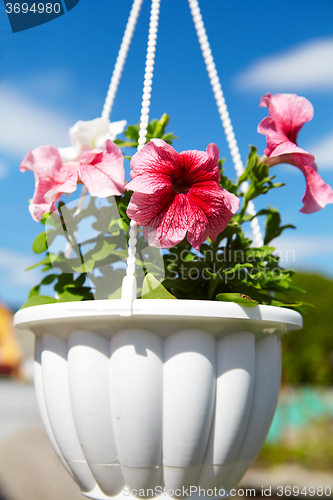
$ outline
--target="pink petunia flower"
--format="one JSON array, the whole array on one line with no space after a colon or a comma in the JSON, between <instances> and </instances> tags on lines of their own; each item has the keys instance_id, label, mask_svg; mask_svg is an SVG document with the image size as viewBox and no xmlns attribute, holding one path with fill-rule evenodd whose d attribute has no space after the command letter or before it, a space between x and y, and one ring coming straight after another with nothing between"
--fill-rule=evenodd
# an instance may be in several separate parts
<instances>
[{"instance_id":1,"label":"pink petunia flower","mask_svg":"<svg viewBox=\"0 0 333 500\"><path fill-rule=\"evenodd\" d=\"M33 219L38 222L45 213L57 210L55 204L59 199L63 193L71 193L75 191L77 186L77 168L72 169L68 164L63 164L61 157L57 148L50 146L42 146L28 152L21 164L19 168L22 173L28 170L33 171L35 179L35 190L32 201L29 206L29 210Z\"/></svg>"},{"instance_id":2,"label":"pink petunia flower","mask_svg":"<svg viewBox=\"0 0 333 500\"><path fill-rule=\"evenodd\" d=\"M179 243L187 236L187 240L198 251L201 245L209 236L214 242L217 237L226 227L239 206L239 199L219 185L220 174L218 165L219 149L215 144L209 144L206 151L185 151L179 154L169 145L160 139L153 139L133 156L131 163L131 181L125 188L134 191L127 212L128 216L139 224L143 226L143 235L150 245L159 248L169 248Z\"/></svg>"},{"instance_id":3,"label":"pink petunia flower","mask_svg":"<svg viewBox=\"0 0 333 500\"><path fill-rule=\"evenodd\" d=\"M113 195L119 195L123 194L125 187L125 173L123 164L124 160L122 153L119 147L114 144L111 140L107 140L105 144L106 150L96 149L84 152L81 156L78 168L78 176L82 183L86 186L88 191L91 196L95 196L103 198Z\"/></svg>"},{"instance_id":4,"label":"pink petunia flower","mask_svg":"<svg viewBox=\"0 0 333 500\"><path fill-rule=\"evenodd\" d=\"M105 150L97 149L83 152L79 162L63 163L58 149L51 146L43 146L35 149L27 154L20 166L20 171L33 170L35 178L35 192L29 210L34 220L39 221L44 213L55 211L57 202L63 193L69 194L75 191L79 182L85 184L90 195L102 198L114 195L120 195L124 192L125 182L125 175L121 150L109 139L105 144Z\"/></svg>"},{"instance_id":5,"label":"pink petunia flower","mask_svg":"<svg viewBox=\"0 0 333 500\"><path fill-rule=\"evenodd\" d=\"M267 107L270 116L263 119L258 126L258 132L266 136L267 142L267 146L264 152L267 157L264 162L272 166L281 163L289 163L299 168L304 174L306 181L306 190L302 200L304 205L300 211L304 213L312 213L320 210L329 203L333 203L333 191L331 187L325 183L318 173L315 159L313 155L298 147L296 140L299 131L304 124L313 118L313 109L312 105L306 98L298 96L294 94L278 94L272 95L269 93L261 97L260 106Z\"/></svg>"}]
</instances>

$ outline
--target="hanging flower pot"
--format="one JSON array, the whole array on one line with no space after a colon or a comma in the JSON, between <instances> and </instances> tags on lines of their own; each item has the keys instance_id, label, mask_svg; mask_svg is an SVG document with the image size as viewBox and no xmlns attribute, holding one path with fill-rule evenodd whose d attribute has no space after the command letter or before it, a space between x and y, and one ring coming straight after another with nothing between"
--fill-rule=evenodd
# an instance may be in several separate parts
<instances>
[{"instance_id":1,"label":"hanging flower pot","mask_svg":"<svg viewBox=\"0 0 333 500\"><path fill-rule=\"evenodd\" d=\"M107 301L99 301L43 305L25 309L16 314L16 328L30 331L36 335L35 382L38 402L46 431L54 449L62 462L80 487L83 494L94 500L132 494L152 498L165 490L172 497L198 496L199 487L206 491L200 496L211 496L210 491L215 489L215 496L223 496L238 483L259 452L267 434L276 408L280 384L281 366L280 337L289 331L300 329L302 322L301 316L295 311L267 306L244 308L237 304L206 301L136 300L133 305L132 315L128 318L123 300Z\"/></svg>"}]
</instances>

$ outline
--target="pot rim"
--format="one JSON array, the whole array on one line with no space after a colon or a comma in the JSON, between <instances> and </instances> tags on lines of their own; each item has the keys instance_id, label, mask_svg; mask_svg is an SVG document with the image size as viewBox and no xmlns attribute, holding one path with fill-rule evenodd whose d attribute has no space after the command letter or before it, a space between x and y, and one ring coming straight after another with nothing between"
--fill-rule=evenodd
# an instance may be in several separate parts
<instances>
[{"instance_id":1,"label":"pot rim","mask_svg":"<svg viewBox=\"0 0 333 500\"><path fill-rule=\"evenodd\" d=\"M141 319L146 321L150 318L155 321L159 318L165 321L175 321L187 318L196 318L217 320L222 319L231 320L248 320L261 323L262 321L284 326L287 331L300 329L303 325L302 316L297 312L286 308L264 305L259 305L254 307L242 306L236 303L228 302L182 299L178 300L160 299L135 299L132 304L132 313L129 314L129 302L118 298L113 300L100 300L56 303L34 306L20 310L14 315L14 326L20 330L26 330L52 320L60 321L67 320L77 320L81 318L87 321L99 318L109 320L113 317L118 319L122 317L128 321Z\"/></svg>"}]
</instances>

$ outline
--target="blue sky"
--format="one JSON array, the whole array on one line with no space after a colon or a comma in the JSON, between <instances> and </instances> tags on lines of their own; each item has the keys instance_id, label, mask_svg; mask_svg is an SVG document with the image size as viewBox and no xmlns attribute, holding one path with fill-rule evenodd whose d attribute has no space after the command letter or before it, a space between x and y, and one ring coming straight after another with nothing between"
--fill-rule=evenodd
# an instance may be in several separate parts
<instances>
[{"instance_id":1,"label":"blue sky","mask_svg":"<svg viewBox=\"0 0 333 500\"><path fill-rule=\"evenodd\" d=\"M71 12L47 24L15 34L11 32L4 5L0 4L0 194L1 225L0 238L0 300L15 306L25 301L28 290L39 276L34 272L25 273L24 268L35 261L30 245L41 228L31 218L27 208L34 189L32 173L20 174L17 168L28 150L41 145L69 146L68 130L78 119L87 120L100 116L109 82L131 5L131 0L97 0L81 0ZM333 6L332 0L255 1L223 2L219 0L201 0L201 9L242 157L245 162L249 144L257 145L260 155L265 147L265 138L257 133L257 124L268 112L259 106L260 97L267 92L291 92L306 96L315 107L315 118L303 128L299 136L299 146L315 154L320 173L326 182L333 185ZM195 149L204 150L210 141L218 144L222 156L227 158L227 172L234 177L233 169L186 0L162 0L151 110L151 117L158 117L165 112L171 116L170 127L180 138L175 144L177 150ZM284 222L296 224L298 232L290 231L275 244L285 256L288 249L294 251L291 267L319 271L326 276L333 276L332 250L333 246L333 205L313 215L300 214L305 186L303 175L293 166L277 166L275 171L278 180L288 185L257 204L258 210L268 204L280 207ZM126 119L130 124L139 121L150 4L145 0L142 9L111 117L112 121Z\"/></svg>"}]
</instances>

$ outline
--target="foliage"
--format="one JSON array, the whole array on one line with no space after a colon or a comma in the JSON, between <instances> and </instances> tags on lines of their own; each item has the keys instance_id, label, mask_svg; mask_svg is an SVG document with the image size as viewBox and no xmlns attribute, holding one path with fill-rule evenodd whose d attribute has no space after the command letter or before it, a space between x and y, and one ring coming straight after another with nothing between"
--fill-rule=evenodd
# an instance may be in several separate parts
<instances>
[{"instance_id":1,"label":"foliage","mask_svg":"<svg viewBox=\"0 0 333 500\"><path fill-rule=\"evenodd\" d=\"M295 285L307 290L307 298L314 306L312 312L304 317L304 326L302 330L297 332L291 332L282 339L283 354L282 358L283 374L283 383L294 384L311 384L332 386L333 382L333 337L332 333L333 315L332 301L333 293L333 281L317 274L308 274L300 273L295 276ZM296 301L300 300L300 292L291 292L290 299Z\"/></svg>"},{"instance_id":2,"label":"foliage","mask_svg":"<svg viewBox=\"0 0 333 500\"><path fill-rule=\"evenodd\" d=\"M282 268L279 263L279 257L275 253L275 247L267 245L287 228L294 228L290 225L281 226L281 219L277 209L269 207L259 212L256 216L266 216L265 244L261 248L252 247L252 241L245 232L246 224L255 217L247 216L246 211L249 201L271 190L283 186L273 182L275 176L270 176L268 166L262 163L254 147L251 147L246 169L236 185L225 176L221 162L221 185L229 191L243 199L242 207L239 213L234 215L228 226L218 237L215 242L210 240L201 245L200 252L196 252L188 243L184 242L172 248L165 257L166 275L163 285L178 298L192 298L204 300L227 300L250 306L261 304L289 307L304 312L306 305L299 301L292 303L279 295L298 290L292 284L294 272ZM244 194L242 190L242 182L249 182L249 190Z\"/></svg>"},{"instance_id":3,"label":"foliage","mask_svg":"<svg viewBox=\"0 0 333 500\"><path fill-rule=\"evenodd\" d=\"M148 142L153 138L158 138L163 140L170 145L177 137L172 133L166 133L166 128L169 122L169 117L167 114L163 114L160 120L155 119L151 121L148 125L147 131L146 142ZM139 136L139 124L128 126L124 133L126 137L126 140L121 140L117 139L113 142L120 147L124 147L137 148L138 144Z\"/></svg>"},{"instance_id":4,"label":"foliage","mask_svg":"<svg viewBox=\"0 0 333 500\"><path fill-rule=\"evenodd\" d=\"M141 299L146 299L177 299L167 291L165 287L151 274L147 273L143 282Z\"/></svg>"},{"instance_id":5,"label":"foliage","mask_svg":"<svg viewBox=\"0 0 333 500\"><path fill-rule=\"evenodd\" d=\"M299 290L293 284L293 272L282 268L271 241L287 229L295 227L290 225L282 225L278 209L270 207L261 210L255 217L266 217L264 245L260 248L252 247L252 240L248 237L249 223L253 218L247 214L248 203L252 200L282 186L270 174L268 165L261 161L255 148L251 147L245 171L236 184L225 175L222 162L220 160L221 186L239 197L242 202L239 213L234 215L228 226L217 238L215 242L208 240L200 246L200 252L193 249L186 239L163 254L165 273L157 261L141 258L147 245L140 232L138 238L138 257L136 263L145 274L151 273L155 281L160 279L160 283L152 285L152 278L147 278L142 286L142 298L161 295L171 298L186 298L208 300L233 301L245 306L264 304L290 307L303 312L305 306L299 301L289 301L285 294ZM80 207L58 202L59 215L43 216L43 232L37 236L33 244L33 251L38 254L46 254L40 262L33 267L40 266L46 275L39 285L33 288L27 301L23 307L50 302L59 302L100 298L95 292L102 281L114 285L113 289L105 290L105 298L120 298L121 283L127 252L129 221L126 211L132 193L127 191L124 195L108 199L106 205L93 199ZM153 137L158 137L171 144L175 137L173 133L165 133L169 118L164 114L160 120L154 120L149 124L147 140ZM126 139L115 141L121 148L136 148L139 136L139 125L130 125L125 132ZM94 236L82 241L77 240L81 225L86 219L90 219ZM67 248L57 253L51 253L50 247L60 235L67 239ZM42 294L42 287L52 285L57 298ZM243 182L248 183L248 189L244 195ZM110 269L113 273L110 281Z\"/></svg>"}]
</instances>

